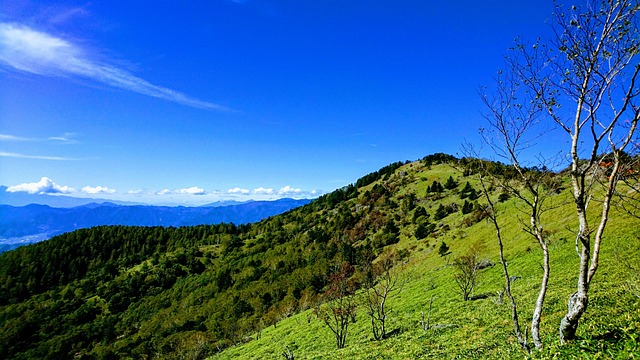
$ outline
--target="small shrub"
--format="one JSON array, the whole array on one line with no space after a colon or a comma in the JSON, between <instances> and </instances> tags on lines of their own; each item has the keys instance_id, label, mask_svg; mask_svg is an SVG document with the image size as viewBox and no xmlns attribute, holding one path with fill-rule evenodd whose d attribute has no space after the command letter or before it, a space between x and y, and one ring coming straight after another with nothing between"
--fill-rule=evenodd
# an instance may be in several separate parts
<instances>
[{"instance_id":1,"label":"small shrub","mask_svg":"<svg viewBox=\"0 0 640 360\"><path fill-rule=\"evenodd\" d=\"M438 250L439 255L442 257L446 256L446 255L450 254L450 249L448 245L443 241L442 241L440 246Z\"/></svg>"}]
</instances>

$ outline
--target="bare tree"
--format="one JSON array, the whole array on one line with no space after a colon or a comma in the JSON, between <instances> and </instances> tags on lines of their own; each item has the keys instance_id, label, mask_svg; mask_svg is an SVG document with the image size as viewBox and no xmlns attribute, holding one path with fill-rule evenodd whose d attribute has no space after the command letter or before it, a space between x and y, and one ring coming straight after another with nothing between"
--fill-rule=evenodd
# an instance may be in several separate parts
<instances>
[{"instance_id":1,"label":"bare tree","mask_svg":"<svg viewBox=\"0 0 640 360\"><path fill-rule=\"evenodd\" d=\"M402 277L397 269L394 268L395 262L394 256L389 254L384 254L374 266L375 283L368 287L364 295L364 303L367 315L370 316L372 332L375 340L381 340L387 337L387 319L391 311L387 304L388 297L395 292L399 292L407 281L407 277Z\"/></svg>"},{"instance_id":2,"label":"bare tree","mask_svg":"<svg viewBox=\"0 0 640 360\"><path fill-rule=\"evenodd\" d=\"M335 270L329 280L329 285L325 295L326 303L316 307L314 311L317 317L327 325L333 333L335 337L337 348L341 349L345 347L349 324L355 319L357 305L354 295L355 288L349 277L354 273L353 266L345 262Z\"/></svg>"},{"instance_id":3,"label":"bare tree","mask_svg":"<svg viewBox=\"0 0 640 360\"><path fill-rule=\"evenodd\" d=\"M559 326L561 342L574 338L581 317L587 309L590 284L598 268L601 245L608 220L611 202L621 175L622 155L627 147L634 142L640 111L637 101L640 91L636 83L640 67L637 56L640 49L640 33L637 26L637 14L640 9L639 0L589 0L580 5L567 8L557 5L554 14L554 33L549 42L537 41L529 46L518 42L507 59L507 68L498 85L498 99L506 89L508 123L514 125L509 134L512 139L521 139L538 125L554 126L567 137L569 145L566 155L570 162L568 170L571 182L576 219L579 225L575 231L579 262L576 291L569 296L568 309ZM598 206L599 217L590 219L587 212L590 206ZM604 172L602 161L607 154L611 161ZM515 109L524 109L524 117L519 117ZM518 151L508 155L520 159ZM504 111L490 105L491 110Z\"/></svg>"},{"instance_id":4,"label":"bare tree","mask_svg":"<svg viewBox=\"0 0 640 360\"><path fill-rule=\"evenodd\" d=\"M469 300L472 293L477 284L477 280L480 269L480 258L482 247L478 242L469 247L466 253L455 258L453 264L455 269L454 280L458 288L459 292L462 296L464 301Z\"/></svg>"},{"instance_id":5,"label":"bare tree","mask_svg":"<svg viewBox=\"0 0 640 360\"><path fill-rule=\"evenodd\" d=\"M519 209L526 219L521 219L522 228L536 240L542 253L542 274L540 288L532 316L531 335L535 347L539 349L543 347L539 332L543 307L546 295L550 271L548 242L545 233L542 218L543 214L551 207L547 202L554 189L551 172L547 170L547 161L539 157L541 165L530 169L522 163L523 153L531 148L547 129L540 122L542 107L536 101L535 94L526 88L515 72L508 71L497 74L495 92L491 96L481 91L482 100L489 110L485 117L489 127L480 131L483 139L498 157L506 161L510 165L505 170L490 169L481 165L481 173L488 175L509 195L519 200Z\"/></svg>"},{"instance_id":6,"label":"bare tree","mask_svg":"<svg viewBox=\"0 0 640 360\"><path fill-rule=\"evenodd\" d=\"M501 226L498 221L498 215L494 201L492 200L486 176L488 172L483 164L482 160L476 160L482 170L479 174L479 180L482 190L482 194L487 202L488 206L488 218L494 227L496 232L496 238L498 243L499 255L505 281L504 293L510 301L512 322L514 329L514 333L520 345L527 353L531 353L531 349L528 343L528 336L525 330L524 335L520 325L518 307L511 291L511 285L512 279L509 274L507 262L504 255L504 246L502 238ZM468 146L468 151L473 151ZM475 157L477 159L477 153Z\"/></svg>"}]
</instances>

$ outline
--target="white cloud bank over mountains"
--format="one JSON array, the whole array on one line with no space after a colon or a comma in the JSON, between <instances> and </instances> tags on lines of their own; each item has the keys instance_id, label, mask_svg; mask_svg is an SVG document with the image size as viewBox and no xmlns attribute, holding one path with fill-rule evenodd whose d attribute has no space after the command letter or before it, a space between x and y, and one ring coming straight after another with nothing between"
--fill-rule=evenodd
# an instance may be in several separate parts
<instances>
[{"instance_id":1,"label":"white cloud bank over mountains","mask_svg":"<svg viewBox=\"0 0 640 360\"><path fill-rule=\"evenodd\" d=\"M259 187L253 190L238 188L238 187L227 190L228 193L233 194L244 194L267 195L292 196L305 194L307 195L316 196L320 193L316 190L306 192L301 189L292 187L288 185L277 190L270 188Z\"/></svg>"},{"instance_id":2,"label":"white cloud bank over mountains","mask_svg":"<svg viewBox=\"0 0 640 360\"><path fill-rule=\"evenodd\" d=\"M6 191L9 192L26 192L30 194L70 194L75 192L75 189L67 186L62 186L55 183L50 179L46 177L42 177L39 182L29 183L25 183L13 186L8 187Z\"/></svg>"},{"instance_id":3,"label":"white cloud bank over mountains","mask_svg":"<svg viewBox=\"0 0 640 360\"><path fill-rule=\"evenodd\" d=\"M105 186L85 186L77 190L72 187L60 185L47 177L42 177L39 182L24 183L8 187L5 191L14 193L19 192L25 192L30 194L49 195L74 195L82 197L89 195L99 195L122 200L131 200L134 196L137 200L142 197L151 202L160 201L168 198L180 202L197 197L204 201L226 200L230 199L241 200L257 200L276 199L285 197L302 198L315 198L323 193L316 190L307 191L287 185L278 189L259 187L252 190L237 187L222 191L206 191L202 187L195 186L173 190L165 189L159 191L131 190L120 193L116 190Z\"/></svg>"}]
</instances>

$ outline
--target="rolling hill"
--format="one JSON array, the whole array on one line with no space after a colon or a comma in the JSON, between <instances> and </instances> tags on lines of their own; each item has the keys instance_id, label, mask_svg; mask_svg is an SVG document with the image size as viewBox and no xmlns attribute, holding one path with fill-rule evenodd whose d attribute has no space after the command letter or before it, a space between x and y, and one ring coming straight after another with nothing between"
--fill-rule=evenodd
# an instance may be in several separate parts
<instances>
[{"instance_id":1,"label":"rolling hill","mask_svg":"<svg viewBox=\"0 0 640 360\"><path fill-rule=\"evenodd\" d=\"M507 301L503 296L504 279L499 262L495 230L487 219L476 175L456 159L445 154L434 154L419 161L395 163L301 207L250 225L223 224L173 228L155 227L105 226L79 230L0 254L0 357L9 359L52 358L110 359L115 358L257 359L300 358L306 359L521 358L528 356L516 342ZM533 358L629 358L640 353L640 269L640 219L613 209L588 310L580 325L577 340L561 345L557 335L558 322L566 310L566 298L574 291L577 260L571 228L575 226L568 188L560 186L544 216L551 257L551 275L541 328L545 349L532 353ZM514 278L512 293L519 306L523 324L528 326L540 279L540 251L531 237L522 231L522 205L492 186L505 246L505 255ZM331 292L337 269L353 269L346 278L359 289L355 294L358 310L350 321L344 349L337 349L333 334L316 315ZM371 278L369 270L379 266L390 258L393 272L403 285L388 296L388 336L374 341L364 295ZM476 248L484 265L470 300L464 301L456 284L456 262L472 248ZM568 180L558 173L561 186Z\"/></svg>"}]
</instances>

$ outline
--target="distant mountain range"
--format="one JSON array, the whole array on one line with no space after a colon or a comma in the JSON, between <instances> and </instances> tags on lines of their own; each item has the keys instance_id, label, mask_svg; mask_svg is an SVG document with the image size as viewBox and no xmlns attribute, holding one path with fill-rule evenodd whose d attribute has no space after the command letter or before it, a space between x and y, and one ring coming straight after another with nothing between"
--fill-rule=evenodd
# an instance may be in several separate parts
<instances>
[{"instance_id":1,"label":"distant mountain range","mask_svg":"<svg viewBox=\"0 0 640 360\"><path fill-rule=\"evenodd\" d=\"M38 204L31 204L24 206L0 205L0 252L9 250L18 246L45 240L59 234L79 229L102 225L170 226L174 227L227 222L238 224L255 222L309 203L310 199L282 199L271 201L254 201L232 205L216 203L199 207L181 207L134 205L123 205L105 201L101 203L94 202L73 207L61 207L62 203L69 204L76 200L85 200L70 197L41 195L46 198L56 198L60 207ZM0 189L0 193L6 197L5 189ZM1 203L8 202L0 198Z\"/></svg>"},{"instance_id":2,"label":"distant mountain range","mask_svg":"<svg viewBox=\"0 0 640 360\"><path fill-rule=\"evenodd\" d=\"M24 192L8 192L6 186L0 186L0 204L15 206L24 206L32 204L48 205L49 206L59 208L67 208L87 205L93 203L105 203L109 202L114 204L123 205L144 205L143 203L127 202L102 199L92 198L81 198L63 195L31 194Z\"/></svg>"}]
</instances>

